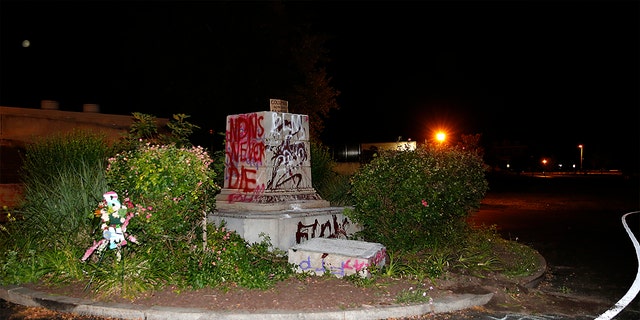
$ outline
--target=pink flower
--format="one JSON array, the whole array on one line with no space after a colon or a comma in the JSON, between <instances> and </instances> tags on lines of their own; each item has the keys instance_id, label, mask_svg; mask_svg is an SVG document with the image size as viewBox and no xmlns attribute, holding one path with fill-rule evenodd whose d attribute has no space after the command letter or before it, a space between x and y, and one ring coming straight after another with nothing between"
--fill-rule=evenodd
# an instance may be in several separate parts
<instances>
[{"instance_id":1,"label":"pink flower","mask_svg":"<svg viewBox=\"0 0 640 320\"><path fill-rule=\"evenodd\" d=\"M128 237L131 242L134 243L138 243L137 240L138 239L134 236L132 235L128 235L130 236Z\"/></svg>"},{"instance_id":2,"label":"pink flower","mask_svg":"<svg viewBox=\"0 0 640 320\"><path fill-rule=\"evenodd\" d=\"M426 207L428 207L428 204L426 200L422 199L422 201L421 201L423 206Z\"/></svg>"}]
</instances>

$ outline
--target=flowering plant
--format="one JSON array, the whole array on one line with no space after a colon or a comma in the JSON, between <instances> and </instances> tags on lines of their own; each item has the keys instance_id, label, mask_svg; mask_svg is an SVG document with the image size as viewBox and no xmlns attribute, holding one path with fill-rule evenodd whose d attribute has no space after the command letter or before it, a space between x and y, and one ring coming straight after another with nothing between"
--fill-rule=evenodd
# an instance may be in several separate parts
<instances>
[{"instance_id":1,"label":"flowering plant","mask_svg":"<svg viewBox=\"0 0 640 320\"><path fill-rule=\"evenodd\" d=\"M117 249L117 258L120 259L120 247L127 245L127 239L133 243L138 243L135 236L127 234L126 231L130 220L137 212L128 210L134 208L132 203L127 197L125 200L125 205L123 206L118 199L117 192L110 191L103 194L103 200L99 203L98 208L94 211L94 215L102 220L100 227L102 231L102 239L98 241L94 241L93 245L87 249L80 261L86 261L97 249L99 253L103 252L107 247L110 249Z\"/></svg>"},{"instance_id":2,"label":"flowering plant","mask_svg":"<svg viewBox=\"0 0 640 320\"><path fill-rule=\"evenodd\" d=\"M384 243L388 250L398 249L405 250L435 246L439 244L454 241L457 235L456 231L464 228L467 216L477 209L488 187L485 175L486 167L480 154L471 147L459 146L444 147L428 145L421 145L414 150L402 151L381 151L377 157L359 169L351 178L351 195L355 204L354 209L345 212L349 219L366 227L357 235L369 241Z\"/></svg>"},{"instance_id":3,"label":"flowering plant","mask_svg":"<svg viewBox=\"0 0 640 320\"><path fill-rule=\"evenodd\" d=\"M146 219L144 230L144 243L161 248L172 245L165 241L176 241L180 243L188 243L191 239L202 238L197 235L206 219L206 214L214 208L215 194L219 189L214 180L216 174L210 167L212 160L206 151L201 147L179 147L174 144L160 145L146 143L133 150L121 152L110 158L106 174L108 185L113 189L126 191L127 195L142 204L156 208L153 216ZM140 227L136 223L136 230Z\"/></svg>"}]
</instances>

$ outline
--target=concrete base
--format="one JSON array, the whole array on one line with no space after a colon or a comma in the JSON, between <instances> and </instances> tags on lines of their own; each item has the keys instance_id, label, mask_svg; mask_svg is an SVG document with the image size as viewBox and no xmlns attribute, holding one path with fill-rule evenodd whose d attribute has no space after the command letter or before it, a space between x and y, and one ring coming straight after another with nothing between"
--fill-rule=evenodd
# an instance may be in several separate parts
<instances>
[{"instance_id":1,"label":"concrete base","mask_svg":"<svg viewBox=\"0 0 640 320\"><path fill-rule=\"evenodd\" d=\"M315 238L300 244L295 245L288 250L288 262L296 266L296 272L301 273L306 272L317 275L323 275L328 272L339 278L350 275L357 274L364 278L369 277L371 268L375 267L381 268L385 265L386 259L386 248L381 244L362 241L339 239L331 239Z\"/></svg>"},{"instance_id":2,"label":"concrete base","mask_svg":"<svg viewBox=\"0 0 640 320\"><path fill-rule=\"evenodd\" d=\"M216 196L216 206L217 210L225 212L256 212L260 211L265 212L270 212L286 210L311 209L318 208L326 208L330 207L330 202L322 199L314 189L302 190L298 190L294 192L276 192L257 194L237 192L239 190L227 189L222 189L220 193Z\"/></svg>"},{"instance_id":3,"label":"concrete base","mask_svg":"<svg viewBox=\"0 0 640 320\"><path fill-rule=\"evenodd\" d=\"M266 212L262 211L253 212L240 211L217 211L208 215L207 222L219 225L224 222L227 228L236 232L249 243L261 243L264 239L261 235L268 236L272 245L276 248L285 251L295 245L314 238L340 238L345 239L361 229L359 225L352 223L343 213L347 207L327 207L323 208L273 211Z\"/></svg>"}]
</instances>

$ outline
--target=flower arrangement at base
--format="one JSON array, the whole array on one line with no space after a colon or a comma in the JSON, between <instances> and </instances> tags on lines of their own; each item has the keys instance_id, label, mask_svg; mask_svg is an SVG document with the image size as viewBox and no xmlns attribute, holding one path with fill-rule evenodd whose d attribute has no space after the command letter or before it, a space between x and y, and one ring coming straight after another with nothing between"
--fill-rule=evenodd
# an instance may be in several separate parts
<instances>
[{"instance_id":1,"label":"flower arrangement at base","mask_svg":"<svg viewBox=\"0 0 640 320\"><path fill-rule=\"evenodd\" d=\"M135 211L128 212L128 209L133 209L133 204L127 199L125 199L125 207L119 202L117 192L110 191L103 194L103 199L94 213L96 217L100 217L102 221L100 228L102 231L102 238L98 241L94 241L93 245L87 249L80 261L84 262L96 251L101 254L107 247L110 249L117 249L116 253L118 261L120 258L120 247L127 245L127 239L133 243L138 243L136 237L126 233L127 227L131 218L135 215Z\"/></svg>"}]
</instances>

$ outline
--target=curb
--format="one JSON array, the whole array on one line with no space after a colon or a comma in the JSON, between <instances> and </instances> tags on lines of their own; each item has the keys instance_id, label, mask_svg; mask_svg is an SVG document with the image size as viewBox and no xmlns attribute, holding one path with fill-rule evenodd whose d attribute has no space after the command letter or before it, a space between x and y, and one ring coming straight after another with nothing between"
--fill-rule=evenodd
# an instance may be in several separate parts
<instances>
[{"instance_id":1,"label":"curb","mask_svg":"<svg viewBox=\"0 0 640 320\"><path fill-rule=\"evenodd\" d=\"M540 253L536 251L538 259L538 263L541 267L535 272L530 276L524 278L519 281L518 280L518 284L524 287L529 289L536 288L545 276L548 270L548 266L544 257Z\"/></svg>"},{"instance_id":2,"label":"curb","mask_svg":"<svg viewBox=\"0 0 640 320\"><path fill-rule=\"evenodd\" d=\"M441 313L452 312L483 305L489 302L494 294L457 294L434 300L432 303L377 307L362 307L358 309L319 312L271 310L266 310L254 312L244 311L215 311L197 308L182 308L155 306L149 307L118 303L106 303L83 299L49 294L18 286L0 286L0 298L12 303L30 307L41 307L59 312L70 313L85 316L107 317L123 319L144 319L148 320L163 319L188 320L221 319L277 319L286 320L290 319L331 320L382 319L417 316L433 313Z\"/></svg>"}]
</instances>

